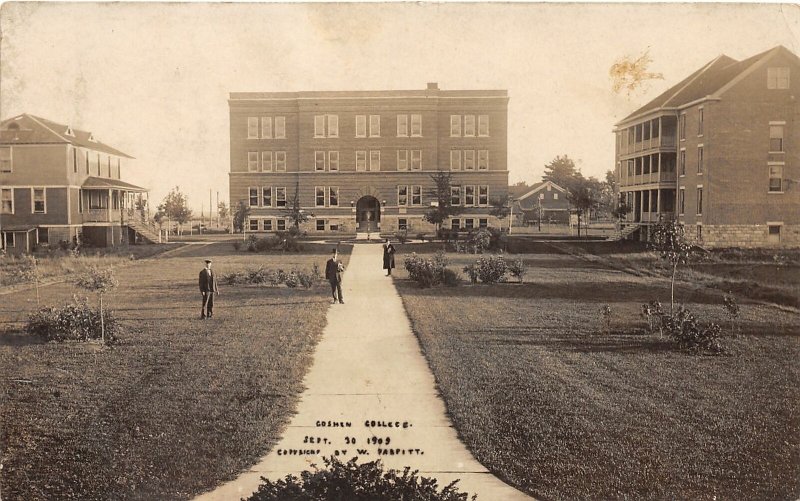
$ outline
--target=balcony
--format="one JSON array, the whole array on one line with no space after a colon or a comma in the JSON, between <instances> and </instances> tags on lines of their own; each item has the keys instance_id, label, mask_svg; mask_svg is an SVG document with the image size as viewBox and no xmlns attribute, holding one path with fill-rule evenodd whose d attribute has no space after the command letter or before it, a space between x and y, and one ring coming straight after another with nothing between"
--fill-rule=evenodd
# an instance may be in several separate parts
<instances>
[{"instance_id":1,"label":"balcony","mask_svg":"<svg viewBox=\"0 0 800 501\"><path fill-rule=\"evenodd\" d=\"M94 223L103 222L122 223L122 214L120 210L116 209L98 208L100 209L87 209L83 215L83 223L90 222Z\"/></svg>"},{"instance_id":2,"label":"balcony","mask_svg":"<svg viewBox=\"0 0 800 501\"><path fill-rule=\"evenodd\" d=\"M676 172L652 172L647 174L641 174L632 176L624 177L620 180L620 185L625 187L632 186L654 184L658 183L673 184L676 182Z\"/></svg>"}]
</instances>

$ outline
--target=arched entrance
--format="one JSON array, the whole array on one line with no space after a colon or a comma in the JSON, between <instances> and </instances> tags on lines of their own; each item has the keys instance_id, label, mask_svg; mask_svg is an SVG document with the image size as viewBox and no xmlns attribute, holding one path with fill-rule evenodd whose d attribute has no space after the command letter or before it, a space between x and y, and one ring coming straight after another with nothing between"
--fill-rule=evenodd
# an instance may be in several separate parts
<instances>
[{"instance_id":1,"label":"arched entrance","mask_svg":"<svg viewBox=\"0 0 800 501\"><path fill-rule=\"evenodd\" d=\"M356 204L356 217L357 227L359 231L376 231L378 228L378 223L380 220L380 202L374 196L366 195L360 198Z\"/></svg>"}]
</instances>

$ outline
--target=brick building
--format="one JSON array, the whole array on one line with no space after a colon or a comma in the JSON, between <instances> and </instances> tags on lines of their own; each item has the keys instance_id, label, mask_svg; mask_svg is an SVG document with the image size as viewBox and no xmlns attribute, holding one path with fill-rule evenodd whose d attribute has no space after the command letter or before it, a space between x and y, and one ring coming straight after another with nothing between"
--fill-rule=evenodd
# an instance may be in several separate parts
<instances>
[{"instance_id":1,"label":"brick building","mask_svg":"<svg viewBox=\"0 0 800 501\"><path fill-rule=\"evenodd\" d=\"M532 224L538 221L541 214L541 221L547 223L568 224L570 217L570 204L567 198L567 190L552 181L544 181L530 186L508 187L514 206L514 225Z\"/></svg>"},{"instance_id":2,"label":"brick building","mask_svg":"<svg viewBox=\"0 0 800 501\"><path fill-rule=\"evenodd\" d=\"M126 218L125 208L129 206L133 195L147 190L121 180L123 169L132 157L95 139L93 134L27 114L23 114L0 122L0 246L10 253L30 252L36 244L57 244L61 241L71 242L78 237L85 243L97 246L114 245L129 241L136 235Z\"/></svg>"},{"instance_id":3,"label":"brick building","mask_svg":"<svg viewBox=\"0 0 800 501\"><path fill-rule=\"evenodd\" d=\"M446 170L452 174L451 201L463 207L463 213L447 222L447 226L467 229L499 224L496 218L489 215L490 199L505 199L508 187L507 152L507 92L498 90L452 91L440 90L437 84L429 84L426 90L388 91L287 92L274 93L240 92L230 94L230 198L232 206L243 200L252 208L246 227L249 231L276 231L289 227L284 208L291 203L297 188L302 209L313 216L301 228L310 233L352 233L369 230L390 233L403 229L414 233L431 231L433 227L421 219L435 199L435 184L430 175Z\"/></svg>"},{"instance_id":4,"label":"brick building","mask_svg":"<svg viewBox=\"0 0 800 501\"><path fill-rule=\"evenodd\" d=\"M799 246L800 242L800 119L796 100L800 92L800 63L797 56L781 45L741 61L722 55L702 67L616 125L616 171L621 191L633 211L624 223L645 239L647 232L641 230L663 218L676 218L686 226L688 236L704 246L715 247Z\"/></svg>"}]
</instances>

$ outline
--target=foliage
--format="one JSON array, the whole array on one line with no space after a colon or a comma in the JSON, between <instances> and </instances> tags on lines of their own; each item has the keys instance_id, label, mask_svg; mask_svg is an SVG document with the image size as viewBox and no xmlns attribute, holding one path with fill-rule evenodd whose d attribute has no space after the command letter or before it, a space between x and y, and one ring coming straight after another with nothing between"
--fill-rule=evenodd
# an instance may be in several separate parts
<instances>
[{"instance_id":1,"label":"foliage","mask_svg":"<svg viewBox=\"0 0 800 501\"><path fill-rule=\"evenodd\" d=\"M632 211L632 207L630 207L627 203L626 197L622 194L620 194L616 206L612 209L611 214L614 218L619 219L623 219L628 214Z\"/></svg>"},{"instance_id":2,"label":"foliage","mask_svg":"<svg viewBox=\"0 0 800 501\"><path fill-rule=\"evenodd\" d=\"M244 201L240 200L237 205L233 213L233 221L234 231L239 232L243 232L244 230L245 221L246 221L251 212L251 208Z\"/></svg>"},{"instance_id":3,"label":"foliage","mask_svg":"<svg viewBox=\"0 0 800 501\"><path fill-rule=\"evenodd\" d=\"M272 287L276 287L284 285L290 288L303 287L307 289L312 287L320 282L319 268L316 264L312 269L308 270L300 269L293 269L287 272L282 269L275 270L262 267L245 269L226 273L222 275L222 281L228 285L256 285Z\"/></svg>"},{"instance_id":4,"label":"foliage","mask_svg":"<svg viewBox=\"0 0 800 501\"><path fill-rule=\"evenodd\" d=\"M445 268L442 272L442 282L445 286L452 287L457 286L460 282L461 279L457 271L453 270L449 268Z\"/></svg>"},{"instance_id":5,"label":"foliage","mask_svg":"<svg viewBox=\"0 0 800 501\"><path fill-rule=\"evenodd\" d=\"M408 236L408 232L407 230L403 230L395 233L395 237L400 244L404 244L407 242Z\"/></svg>"},{"instance_id":6,"label":"foliage","mask_svg":"<svg viewBox=\"0 0 800 501\"><path fill-rule=\"evenodd\" d=\"M192 212L188 207L188 197L180 191L179 187L175 186L167 195L157 209L157 215L160 222L165 217L172 221L178 222L179 228L184 224L191 220L192 216Z\"/></svg>"},{"instance_id":7,"label":"foliage","mask_svg":"<svg viewBox=\"0 0 800 501\"><path fill-rule=\"evenodd\" d=\"M671 283L671 312L674 312L674 295L675 281L678 265L687 263L691 254L692 248L686 239L684 227L675 220L659 222L654 226L650 246L652 250L656 251L661 259L668 262L672 268Z\"/></svg>"},{"instance_id":8,"label":"foliage","mask_svg":"<svg viewBox=\"0 0 800 501\"><path fill-rule=\"evenodd\" d=\"M703 326L690 311L681 305L673 314L664 316L664 328L667 334L675 340L680 348L696 354L704 353L715 354L720 354L724 352L721 342L721 327L713 322Z\"/></svg>"},{"instance_id":9,"label":"foliage","mask_svg":"<svg viewBox=\"0 0 800 501\"><path fill-rule=\"evenodd\" d=\"M448 261L443 251L438 251L433 258L423 258L414 253L404 258L404 267L408 271L410 279L418 283L421 287L425 288L435 286L441 284L444 280L444 274Z\"/></svg>"},{"instance_id":10,"label":"foliage","mask_svg":"<svg viewBox=\"0 0 800 501\"><path fill-rule=\"evenodd\" d=\"M50 341L64 341L68 340L85 341L92 339L103 339L104 343L111 344L116 341L121 331L121 327L111 311L106 311L102 323L100 311L91 308L87 303L86 299L74 297L73 302L67 304L60 308L52 307L42 308L29 316L25 329L28 333Z\"/></svg>"},{"instance_id":11,"label":"foliage","mask_svg":"<svg viewBox=\"0 0 800 501\"><path fill-rule=\"evenodd\" d=\"M308 501L332 501L336 500L359 501L392 500L417 501L464 501L468 499L468 493L461 493L456 486L457 480L440 489L437 479L419 476L417 470L411 471L410 467L405 467L402 473L392 469L384 471L381 461L376 461L358 464L356 457L344 464L333 456L324 459L325 469L321 469L312 464L314 471L302 471L299 478L293 475L288 475L283 479L274 482L262 476L262 483L247 501L280 501L285 500Z\"/></svg>"},{"instance_id":12,"label":"foliage","mask_svg":"<svg viewBox=\"0 0 800 501\"><path fill-rule=\"evenodd\" d=\"M476 264L471 264L464 267L463 270L467 275L469 277L471 284L477 284L478 280L478 268Z\"/></svg>"},{"instance_id":13,"label":"foliage","mask_svg":"<svg viewBox=\"0 0 800 501\"><path fill-rule=\"evenodd\" d=\"M600 194L601 190L599 181L594 178L585 179L581 176L573 181L567 193L567 199L577 212L578 218L578 236L580 236L582 215L590 215L591 211L598 207L600 200Z\"/></svg>"},{"instance_id":14,"label":"foliage","mask_svg":"<svg viewBox=\"0 0 800 501\"><path fill-rule=\"evenodd\" d=\"M226 202L223 201L218 203L217 208L217 214L219 218L220 221L225 221L228 217L230 212Z\"/></svg>"},{"instance_id":15,"label":"foliage","mask_svg":"<svg viewBox=\"0 0 800 501\"><path fill-rule=\"evenodd\" d=\"M522 258L509 262L507 265L508 272L514 277L521 283L523 282L523 278L526 272L526 267Z\"/></svg>"},{"instance_id":16,"label":"foliage","mask_svg":"<svg viewBox=\"0 0 800 501\"><path fill-rule=\"evenodd\" d=\"M663 322L664 312L661 303L657 300L652 300L649 302L641 305L641 314L645 319L647 323L648 333L652 335L658 328L659 335L663 336Z\"/></svg>"},{"instance_id":17,"label":"foliage","mask_svg":"<svg viewBox=\"0 0 800 501\"><path fill-rule=\"evenodd\" d=\"M739 325L740 313L740 306L733 295L728 294L723 297L723 306L730 321L732 331L741 332L741 326Z\"/></svg>"},{"instance_id":18,"label":"foliage","mask_svg":"<svg viewBox=\"0 0 800 501\"><path fill-rule=\"evenodd\" d=\"M111 267L101 269L96 266L90 266L84 273L79 276L76 285L83 289L97 293L99 298L101 337L105 343L105 333L103 307L103 295L118 286L118 282Z\"/></svg>"},{"instance_id":19,"label":"foliage","mask_svg":"<svg viewBox=\"0 0 800 501\"><path fill-rule=\"evenodd\" d=\"M233 245L235 251L237 251L241 250L242 244L240 241L234 241L232 245Z\"/></svg>"},{"instance_id":20,"label":"foliage","mask_svg":"<svg viewBox=\"0 0 800 501\"><path fill-rule=\"evenodd\" d=\"M505 199L499 198L492 198L489 202L490 205L489 214L498 218L499 219L503 219L510 214L511 206L511 197L506 197Z\"/></svg>"},{"instance_id":21,"label":"foliage","mask_svg":"<svg viewBox=\"0 0 800 501\"><path fill-rule=\"evenodd\" d=\"M431 207L424 215L423 219L427 222L435 225L440 230L442 223L450 217L460 214L464 209L460 206L455 206L451 204L451 174L446 171L440 171L430 176L435 186L431 194L436 200L436 205Z\"/></svg>"},{"instance_id":22,"label":"foliage","mask_svg":"<svg viewBox=\"0 0 800 501\"><path fill-rule=\"evenodd\" d=\"M482 253L490 247L492 238L492 234L486 229L481 228L476 232L469 235L466 243L473 253Z\"/></svg>"},{"instance_id":23,"label":"foliage","mask_svg":"<svg viewBox=\"0 0 800 501\"><path fill-rule=\"evenodd\" d=\"M609 334L611 330L611 327L613 311L610 305L606 304L600 310L600 314L601 322L603 327L604 333Z\"/></svg>"},{"instance_id":24,"label":"foliage","mask_svg":"<svg viewBox=\"0 0 800 501\"><path fill-rule=\"evenodd\" d=\"M568 190L572 188L575 181L580 174L576 168L575 162L566 155L562 156L558 156L547 164L545 165L545 169L542 178L543 181L550 181Z\"/></svg>"},{"instance_id":25,"label":"foliage","mask_svg":"<svg viewBox=\"0 0 800 501\"><path fill-rule=\"evenodd\" d=\"M275 233L278 241L277 245L282 251L299 252L305 248L299 240L300 232L299 227L293 226L287 231L280 231Z\"/></svg>"},{"instance_id":26,"label":"foliage","mask_svg":"<svg viewBox=\"0 0 800 501\"><path fill-rule=\"evenodd\" d=\"M486 283L495 283L504 281L505 275L508 270L507 263L502 255L496 255L498 256L481 257L476 261L477 275L481 282Z\"/></svg>"},{"instance_id":27,"label":"foliage","mask_svg":"<svg viewBox=\"0 0 800 501\"><path fill-rule=\"evenodd\" d=\"M306 212L302 207L299 195L299 180L296 185L294 194L282 210L286 217L292 224L295 229L299 229L300 224L307 222L315 214Z\"/></svg>"}]
</instances>

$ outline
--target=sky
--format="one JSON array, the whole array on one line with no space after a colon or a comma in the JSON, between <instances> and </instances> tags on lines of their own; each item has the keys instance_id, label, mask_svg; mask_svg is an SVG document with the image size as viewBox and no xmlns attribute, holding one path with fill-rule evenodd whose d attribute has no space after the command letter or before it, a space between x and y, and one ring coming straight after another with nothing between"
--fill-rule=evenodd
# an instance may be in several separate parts
<instances>
[{"instance_id":1,"label":"sky","mask_svg":"<svg viewBox=\"0 0 800 501\"><path fill-rule=\"evenodd\" d=\"M28 113L93 132L96 138L135 157L124 170L123 179L150 189L150 199L158 203L174 185L188 195L191 208L208 210L209 191L228 201L229 143L228 93L242 91L368 90L424 89L427 82L438 82L440 89L507 89L509 94L508 161L510 182L539 182L546 163L559 155L570 155L585 175L601 178L614 165L614 123L722 53L739 60L780 44L800 54L800 7L777 4L465 4L439 3L348 4L4 3L0 11L0 118ZM663 74L631 93L614 93L608 69L623 57L636 58L647 52L652 60L647 71Z\"/></svg>"}]
</instances>

